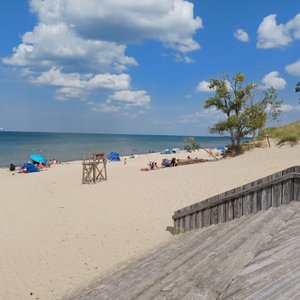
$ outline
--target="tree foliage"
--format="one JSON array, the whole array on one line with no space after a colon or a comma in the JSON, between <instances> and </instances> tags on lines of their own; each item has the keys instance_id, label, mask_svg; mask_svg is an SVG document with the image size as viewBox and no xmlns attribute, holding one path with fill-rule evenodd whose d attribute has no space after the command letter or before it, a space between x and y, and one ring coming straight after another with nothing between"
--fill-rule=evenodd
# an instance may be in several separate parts
<instances>
[{"instance_id":1,"label":"tree foliage","mask_svg":"<svg viewBox=\"0 0 300 300\"><path fill-rule=\"evenodd\" d=\"M189 152L195 151L200 149L200 146L196 141L194 137L185 137L184 141L186 144L184 145L184 149Z\"/></svg>"},{"instance_id":2,"label":"tree foliage","mask_svg":"<svg viewBox=\"0 0 300 300\"><path fill-rule=\"evenodd\" d=\"M247 84L244 88L243 86L245 79L244 75L239 73L231 79L228 75L224 75L222 79L211 78L209 88L215 90L215 95L205 101L204 109L212 108L225 114L225 119L216 123L209 129L210 133L219 134L229 133L231 141L231 148L237 152L241 152L241 139L250 134L255 134L256 130L265 126L268 116L274 120L278 120L280 113L280 108L282 101L278 99L276 90L272 87L264 91L261 100L255 100L257 85L253 83Z\"/></svg>"},{"instance_id":3,"label":"tree foliage","mask_svg":"<svg viewBox=\"0 0 300 300\"><path fill-rule=\"evenodd\" d=\"M298 82L295 89L295 92L300 92L300 82ZM300 102L300 97L299 100Z\"/></svg>"}]
</instances>

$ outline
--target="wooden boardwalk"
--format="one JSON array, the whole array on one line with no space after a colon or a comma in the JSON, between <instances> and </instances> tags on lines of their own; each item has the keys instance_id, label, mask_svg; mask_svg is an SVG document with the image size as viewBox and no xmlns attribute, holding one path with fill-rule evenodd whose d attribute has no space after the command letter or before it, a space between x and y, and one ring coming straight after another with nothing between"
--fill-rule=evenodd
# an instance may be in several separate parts
<instances>
[{"instance_id":1,"label":"wooden boardwalk","mask_svg":"<svg viewBox=\"0 0 300 300\"><path fill-rule=\"evenodd\" d=\"M108 277L94 283L65 298L86 300L109 299L233 299L300 299L300 202L293 201L288 205L284 205L251 215L241 217L226 223L222 223L202 228L177 236L174 240Z\"/></svg>"}]
</instances>

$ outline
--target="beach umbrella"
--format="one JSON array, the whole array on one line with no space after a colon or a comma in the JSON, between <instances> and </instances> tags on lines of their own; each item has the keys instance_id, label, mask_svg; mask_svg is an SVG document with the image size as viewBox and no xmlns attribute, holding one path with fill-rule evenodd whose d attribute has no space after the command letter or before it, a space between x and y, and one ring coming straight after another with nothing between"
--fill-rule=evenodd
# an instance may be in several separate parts
<instances>
[{"instance_id":1,"label":"beach umbrella","mask_svg":"<svg viewBox=\"0 0 300 300\"><path fill-rule=\"evenodd\" d=\"M31 154L31 155L30 157L32 161L39 163L46 163L47 161L42 155L38 154Z\"/></svg>"}]
</instances>

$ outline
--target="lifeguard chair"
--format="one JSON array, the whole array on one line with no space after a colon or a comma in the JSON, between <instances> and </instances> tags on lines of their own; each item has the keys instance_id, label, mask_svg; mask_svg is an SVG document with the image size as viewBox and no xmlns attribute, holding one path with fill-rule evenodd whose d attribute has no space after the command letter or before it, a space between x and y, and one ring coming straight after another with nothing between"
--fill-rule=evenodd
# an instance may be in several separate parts
<instances>
[{"instance_id":1,"label":"lifeguard chair","mask_svg":"<svg viewBox=\"0 0 300 300\"><path fill-rule=\"evenodd\" d=\"M89 155L88 159L83 158L83 162L82 163L83 167L82 176L82 184L86 184L95 183L107 180L107 172L106 168L107 158L106 158L104 153L94 153L91 155Z\"/></svg>"}]
</instances>

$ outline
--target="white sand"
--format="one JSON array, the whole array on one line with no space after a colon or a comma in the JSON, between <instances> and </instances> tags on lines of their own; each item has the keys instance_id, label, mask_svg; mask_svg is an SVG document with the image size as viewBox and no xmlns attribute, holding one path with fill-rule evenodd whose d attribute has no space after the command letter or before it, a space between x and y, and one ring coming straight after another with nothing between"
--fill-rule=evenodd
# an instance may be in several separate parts
<instances>
[{"instance_id":1,"label":"white sand","mask_svg":"<svg viewBox=\"0 0 300 300\"><path fill-rule=\"evenodd\" d=\"M134 159L127 158L127 166L121 163L108 163L108 181L93 185L81 185L81 162L73 162L68 164L56 165L45 171L33 174L15 174L0 168L1 195L0 200L0 299L56 299L113 269L119 264L139 256L159 244L175 238L166 230L166 226L173 226L172 217L175 210L259 178L300 163L300 145L292 147L256 149L242 156L219 161L146 172L139 171L151 160L161 162L162 158L170 158L175 155L147 154ZM202 151L191 155L206 158L207 154ZM179 153L176 157L186 157L187 153Z\"/></svg>"}]
</instances>

